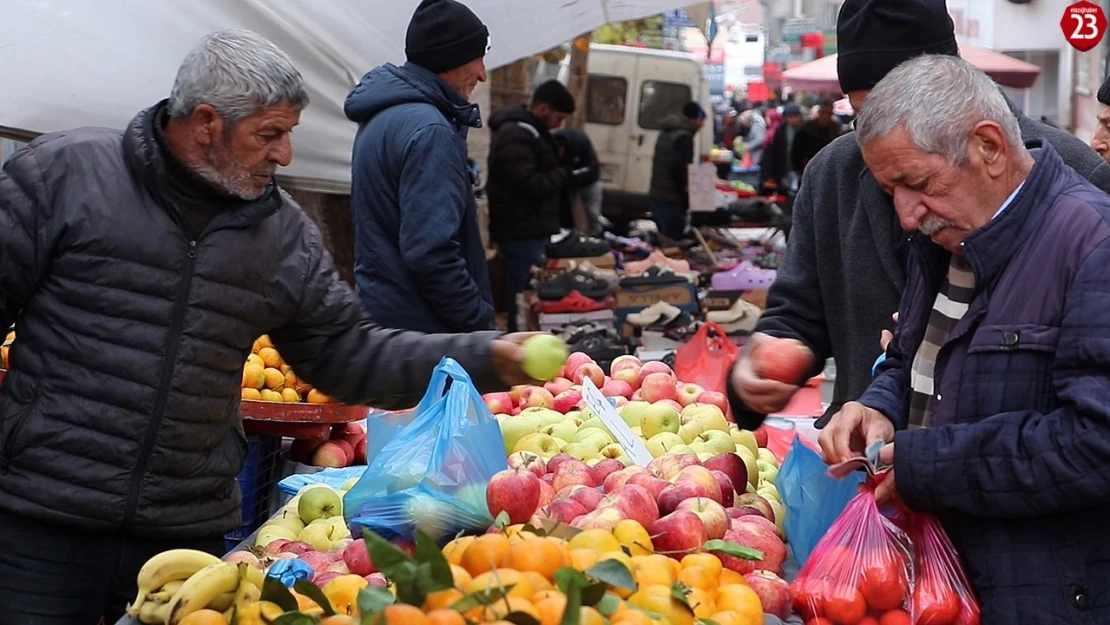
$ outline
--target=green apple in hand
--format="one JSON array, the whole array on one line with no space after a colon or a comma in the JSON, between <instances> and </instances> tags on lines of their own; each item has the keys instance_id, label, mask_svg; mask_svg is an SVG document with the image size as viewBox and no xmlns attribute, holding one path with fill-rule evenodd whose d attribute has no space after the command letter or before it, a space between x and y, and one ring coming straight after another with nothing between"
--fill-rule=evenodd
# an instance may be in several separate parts
<instances>
[{"instance_id":1,"label":"green apple in hand","mask_svg":"<svg viewBox=\"0 0 1110 625\"><path fill-rule=\"evenodd\" d=\"M520 346L526 356L521 364L524 372L533 379L547 381L554 379L565 365L569 354L567 346L563 340L553 334L541 334L528 339Z\"/></svg>"}]
</instances>

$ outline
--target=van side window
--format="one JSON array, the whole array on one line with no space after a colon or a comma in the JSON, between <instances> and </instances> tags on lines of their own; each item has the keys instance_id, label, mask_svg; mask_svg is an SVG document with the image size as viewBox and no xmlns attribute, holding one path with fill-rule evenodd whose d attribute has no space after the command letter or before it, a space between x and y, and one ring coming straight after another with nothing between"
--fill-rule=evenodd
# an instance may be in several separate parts
<instances>
[{"instance_id":1,"label":"van side window","mask_svg":"<svg viewBox=\"0 0 1110 625\"><path fill-rule=\"evenodd\" d=\"M669 116L680 113L683 105L692 100L691 88L684 84L648 80L642 82L638 123L641 128L652 130L658 130L662 129L664 119Z\"/></svg>"},{"instance_id":2,"label":"van side window","mask_svg":"<svg viewBox=\"0 0 1110 625\"><path fill-rule=\"evenodd\" d=\"M620 125L624 123L628 85L626 79L616 76L610 76L590 75L588 79L586 122L607 125Z\"/></svg>"}]
</instances>

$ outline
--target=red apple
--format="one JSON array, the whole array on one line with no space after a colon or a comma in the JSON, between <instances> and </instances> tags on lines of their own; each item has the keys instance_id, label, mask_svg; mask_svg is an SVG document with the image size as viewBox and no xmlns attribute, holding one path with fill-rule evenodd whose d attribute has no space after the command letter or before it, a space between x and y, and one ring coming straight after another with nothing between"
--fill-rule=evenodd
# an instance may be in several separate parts
<instances>
[{"instance_id":1,"label":"red apple","mask_svg":"<svg viewBox=\"0 0 1110 625\"><path fill-rule=\"evenodd\" d=\"M700 464L696 456L689 454L667 454L654 459L647 465L647 470L654 475L665 480L669 480L675 476L683 469L688 466L696 466Z\"/></svg>"},{"instance_id":2,"label":"red apple","mask_svg":"<svg viewBox=\"0 0 1110 625\"><path fill-rule=\"evenodd\" d=\"M741 519L747 523L753 523L764 527L768 529L781 539L785 538L782 533L775 524L759 514L742 514L734 517L732 512L740 510L735 508L726 508L726 513L729 517L729 525L731 530L737 521Z\"/></svg>"},{"instance_id":3,"label":"red apple","mask_svg":"<svg viewBox=\"0 0 1110 625\"><path fill-rule=\"evenodd\" d=\"M676 387L677 399L678 403L683 407L696 403L698 397L704 393L705 389L697 384L687 383L679 383Z\"/></svg>"},{"instance_id":4,"label":"red apple","mask_svg":"<svg viewBox=\"0 0 1110 625\"><path fill-rule=\"evenodd\" d=\"M615 381L625 382L634 391L638 390L640 386L640 370L639 366L630 365L612 373L611 377Z\"/></svg>"},{"instance_id":5,"label":"red apple","mask_svg":"<svg viewBox=\"0 0 1110 625\"><path fill-rule=\"evenodd\" d=\"M542 457L532 452L526 451L519 451L509 455L507 459L507 465L510 469L519 470L526 470L530 471L541 478L547 471L546 463Z\"/></svg>"},{"instance_id":6,"label":"red apple","mask_svg":"<svg viewBox=\"0 0 1110 625\"><path fill-rule=\"evenodd\" d=\"M518 385L510 388L508 393L513 401L513 406L518 406L520 402L520 398L524 390L530 387L530 385Z\"/></svg>"},{"instance_id":7,"label":"red apple","mask_svg":"<svg viewBox=\"0 0 1110 625\"><path fill-rule=\"evenodd\" d=\"M743 459L738 455L734 453L728 453L715 456L705 461L703 465L712 471L720 471L729 477L734 487L739 486L741 491L747 491L744 487L748 482L747 469Z\"/></svg>"},{"instance_id":8,"label":"red apple","mask_svg":"<svg viewBox=\"0 0 1110 625\"><path fill-rule=\"evenodd\" d=\"M774 523L775 519L774 510L770 505L763 497L755 493L744 492L737 496L734 502L734 507L742 511L748 511L759 515Z\"/></svg>"},{"instance_id":9,"label":"red apple","mask_svg":"<svg viewBox=\"0 0 1110 625\"><path fill-rule=\"evenodd\" d=\"M722 412L727 414L729 408L727 398L725 394L717 391L705 391L696 398L696 403L703 404L709 404L714 405L721 409Z\"/></svg>"},{"instance_id":10,"label":"red apple","mask_svg":"<svg viewBox=\"0 0 1110 625\"><path fill-rule=\"evenodd\" d=\"M641 381L640 392L644 400L652 403L664 400L674 400L676 397L676 389L674 381L670 375L662 373L654 373L644 377ZM678 406L677 410L681 410L681 406Z\"/></svg>"},{"instance_id":11,"label":"red apple","mask_svg":"<svg viewBox=\"0 0 1110 625\"><path fill-rule=\"evenodd\" d=\"M565 390L554 397L553 402L553 409L558 412L565 414L575 409L578 404L582 401L582 395L580 391L576 390Z\"/></svg>"},{"instance_id":12,"label":"red apple","mask_svg":"<svg viewBox=\"0 0 1110 625\"><path fill-rule=\"evenodd\" d=\"M542 387L532 386L524 390L521 396L520 405L521 409L534 407L553 408L554 398L551 392Z\"/></svg>"},{"instance_id":13,"label":"red apple","mask_svg":"<svg viewBox=\"0 0 1110 625\"><path fill-rule=\"evenodd\" d=\"M573 500L555 498L547 507L541 511L542 516L567 524L571 523L575 518L585 515L588 511L579 503Z\"/></svg>"},{"instance_id":14,"label":"red apple","mask_svg":"<svg viewBox=\"0 0 1110 625\"><path fill-rule=\"evenodd\" d=\"M609 474L602 483L604 492L610 493L627 483L630 478L636 474L641 473L646 473L645 469L636 465L622 468Z\"/></svg>"},{"instance_id":15,"label":"red apple","mask_svg":"<svg viewBox=\"0 0 1110 625\"><path fill-rule=\"evenodd\" d=\"M483 395L484 402L491 413L495 415L500 414L511 414L516 404L514 403L510 394L505 392L499 392Z\"/></svg>"},{"instance_id":16,"label":"red apple","mask_svg":"<svg viewBox=\"0 0 1110 625\"><path fill-rule=\"evenodd\" d=\"M315 450L325 441L318 439L297 438L292 443L289 450L289 455L290 459L298 463L307 464L311 463Z\"/></svg>"},{"instance_id":17,"label":"red apple","mask_svg":"<svg viewBox=\"0 0 1110 625\"><path fill-rule=\"evenodd\" d=\"M674 556L691 552L700 548L709 540L703 523L697 515L687 510L679 510L664 516L651 525L649 531L656 552Z\"/></svg>"},{"instance_id":18,"label":"red apple","mask_svg":"<svg viewBox=\"0 0 1110 625\"><path fill-rule=\"evenodd\" d=\"M647 490L658 503L660 493L670 486L669 482L663 479L657 477L645 471L633 474L626 482L626 484L641 486Z\"/></svg>"},{"instance_id":19,"label":"red apple","mask_svg":"<svg viewBox=\"0 0 1110 625\"><path fill-rule=\"evenodd\" d=\"M719 483L710 470L702 466L686 466L672 479L672 483L679 484L690 481L700 484L705 490L710 498L721 504L722 498Z\"/></svg>"},{"instance_id":20,"label":"red apple","mask_svg":"<svg viewBox=\"0 0 1110 625\"><path fill-rule=\"evenodd\" d=\"M365 576L378 571L370 559L369 553L364 540L360 538L353 541L346 546L342 552L342 557L347 566L350 573Z\"/></svg>"},{"instance_id":21,"label":"red apple","mask_svg":"<svg viewBox=\"0 0 1110 625\"><path fill-rule=\"evenodd\" d=\"M554 473L549 472L544 475L541 479L549 485L553 485Z\"/></svg>"},{"instance_id":22,"label":"red apple","mask_svg":"<svg viewBox=\"0 0 1110 625\"><path fill-rule=\"evenodd\" d=\"M377 587L384 588L388 587L388 582L382 573L378 572L363 577L367 580L369 587Z\"/></svg>"},{"instance_id":23,"label":"red apple","mask_svg":"<svg viewBox=\"0 0 1110 625\"><path fill-rule=\"evenodd\" d=\"M725 540L763 552L763 559L755 564L752 570L758 569L771 571L778 575L782 575L782 566L786 556L786 547L781 539L764 525L747 521L742 518L734 521L730 530L726 533ZM751 571L737 571L745 574Z\"/></svg>"},{"instance_id":24,"label":"red apple","mask_svg":"<svg viewBox=\"0 0 1110 625\"><path fill-rule=\"evenodd\" d=\"M329 568L332 564L343 560L343 552L331 552L309 551L299 555L299 559L301 560L318 572L322 572Z\"/></svg>"},{"instance_id":25,"label":"red apple","mask_svg":"<svg viewBox=\"0 0 1110 625\"><path fill-rule=\"evenodd\" d=\"M660 361L650 361L643 364L640 369L641 381L647 376L654 373L664 373L670 376L673 384L677 382L673 370L667 364Z\"/></svg>"},{"instance_id":26,"label":"red apple","mask_svg":"<svg viewBox=\"0 0 1110 625\"><path fill-rule=\"evenodd\" d=\"M595 510L605 496L602 490L598 488L580 484L567 486L556 492L555 499L568 499L576 502L583 506L587 512Z\"/></svg>"},{"instance_id":27,"label":"red apple","mask_svg":"<svg viewBox=\"0 0 1110 625\"><path fill-rule=\"evenodd\" d=\"M641 486L630 484L625 484L610 495L604 498L598 508L613 507L621 511L624 518L635 520L646 528L651 526L659 517L659 511L657 503L647 489Z\"/></svg>"},{"instance_id":28,"label":"red apple","mask_svg":"<svg viewBox=\"0 0 1110 625\"><path fill-rule=\"evenodd\" d=\"M325 571L327 572L322 572L316 575L312 578L312 583L321 589L334 579L344 574L334 571Z\"/></svg>"},{"instance_id":29,"label":"red apple","mask_svg":"<svg viewBox=\"0 0 1110 625\"><path fill-rule=\"evenodd\" d=\"M577 528L584 530L589 529L603 529L610 532L615 528L616 524L625 518L619 510L614 508L605 508L592 511L572 521L572 525Z\"/></svg>"},{"instance_id":30,"label":"red apple","mask_svg":"<svg viewBox=\"0 0 1110 625\"><path fill-rule=\"evenodd\" d=\"M610 375L615 376L616 373L623 370L634 368L638 370L642 365L641 361L638 357L631 355L621 355L611 361L610 366Z\"/></svg>"},{"instance_id":31,"label":"red apple","mask_svg":"<svg viewBox=\"0 0 1110 625\"><path fill-rule=\"evenodd\" d=\"M672 407L676 411L681 413L683 407L675 400L664 399L666 400L661 400L655 403L666 405Z\"/></svg>"},{"instance_id":32,"label":"red apple","mask_svg":"<svg viewBox=\"0 0 1110 625\"><path fill-rule=\"evenodd\" d=\"M350 466L354 459L354 448L352 444L345 440L341 439L335 439L330 442L340 447L346 456L346 466Z\"/></svg>"},{"instance_id":33,"label":"red apple","mask_svg":"<svg viewBox=\"0 0 1110 625\"><path fill-rule=\"evenodd\" d=\"M568 377L579 367L583 364L595 362L589 355L583 352L572 352L568 357L564 366L564 377Z\"/></svg>"},{"instance_id":34,"label":"red apple","mask_svg":"<svg viewBox=\"0 0 1110 625\"><path fill-rule=\"evenodd\" d=\"M643 401L642 392L638 386L631 397L631 401Z\"/></svg>"},{"instance_id":35,"label":"red apple","mask_svg":"<svg viewBox=\"0 0 1110 625\"><path fill-rule=\"evenodd\" d=\"M631 402L628 398L621 396L611 397L609 399L614 408L618 409L627 404Z\"/></svg>"},{"instance_id":36,"label":"red apple","mask_svg":"<svg viewBox=\"0 0 1110 625\"><path fill-rule=\"evenodd\" d=\"M657 503L660 513L664 515L669 514L677 510L681 502L687 499L698 497L708 497L709 495L704 487L694 482L684 482L680 484L673 484L660 492L657 498Z\"/></svg>"},{"instance_id":37,"label":"red apple","mask_svg":"<svg viewBox=\"0 0 1110 625\"><path fill-rule=\"evenodd\" d=\"M711 470L711 472L717 480L721 493L721 497L720 501L721 505L727 508L733 506L736 494L734 484L730 477L722 471L716 470Z\"/></svg>"},{"instance_id":38,"label":"red apple","mask_svg":"<svg viewBox=\"0 0 1110 625\"><path fill-rule=\"evenodd\" d=\"M614 458L604 458L591 468L591 473L596 484L603 485L609 475L617 471L623 470L625 467L622 462Z\"/></svg>"},{"instance_id":39,"label":"red apple","mask_svg":"<svg viewBox=\"0 0 1110 625\"><path fill-rule=\"evenodd\" d=\"M766 426L762 426L753 431L753 435L759 448L766 448L768 440L768 434L765 428Z\"/></svg>"},{"instance_id":40,"label":"red apple","mask_svg":"<svg viewBox=\"0 0 1110 625\"><path fill-rule=\"evenodd\" d=\"M550 504L555 499L555 492L552 486L547 482L541 479L539 480L540 486L540 495L538 503L538 507L541 508Z\"/></svg>"},{"instance_id":41,"label":"red apple","mask_svg":"<svg viewBox=\"0 0 1110 625\"><path fill-rule=\"evenodd\" d=\"M506 470L497 473L490 480L487 486L486 500L491 514L495 517L504 511L508 514L511 524L524 523L532 516L539 507L540 491L540 479L529 470Z\"/></svg>"},{"instance_id":42,"label":"red apple","mask_svg":"<svg viewBox=\"0 0 1110 625\"><path fill-rule=\"evenodd\" d=\"M762 568L761 562L743 559L725 554L720 552L713 553L721 560L723 567L744 575L753 572L757 567ZM741 544L741 535L736 533L731 527L724 536L724 540L731 543Z\"/></svg>"},{"instance_id":43,"label":"red apple","mask_svg":"<svg viewBox=\"0 0 1110 625\"><path fill-rule=\"evenodd\" d=\"M785 621L790 615L792 611L792 599L789 584L776 574L765 570L758 570L743 576L749 586L760 599L765 613L771 614Z\"/></svg>"},{"instance_id":44,"label":"red apple","mask_svg":"<svg viewBox=\"0 0 1110 625\"><path fill-rule=\"evenodd\" d=\"M729 528L729 520L722 505L711 499L702 497L696 497L681 501L676 510L688 510L697 514L702 521L709 539L722 539Z\"/></svg>"},{"instance_id":45,"label":"red apple","mask_svg":"<svg viewBox=\"0 0 1110 625\"><path fill-rule=\"evenodd\" d=\"M572 383L568 378L558 377L553 380L549 381L544 384L544 388L551 392L553 396L557 396L571 387Z\"/></svg>"},{"instance_id":46,"label":"red apple","mask_svg":"<svg viewBox=\"0 0 1110 625\"><path fill-rule=\"evenodd\" d=\"M772 338L759 345L751 355L753 368L758 377L794 385L801 385L805 380L806 374L813 362L813 355L806 345L794 339L778 338Z\"/></svg>"},{"instance_id":47,"label":"red apple","mask_svg":"<svg viewBox=\"0 0 1110 625\"><path fill-rule=\"evenodd\" d=\"M599 388L603 386L605 376L603 370L595 363L589 362L579 366L573 373L571 379L576 384L582 384L584 379L588 378Z\"/></svg>"},{"instance_id":48,"label":"red apple","mask_svg":"<svg viewBox=\"0 0 1110 625\"><path fill-rule=\"evenodd\" d=\"M546 465L546 470L549 475L554 473L563 462L570 460L577 460L572 456L565 453L560 453L547 460Z\"/></svg>"},{"instance_id":49,"label":"red apple","mask_svg":"<svg viewBox=\"0 0 1110 625\"><path fill-rule=\"evenodd\" d=\"M357 442L354 448L354 459L353 464L360 465L364 465L368 464L368 459L367 455L368 451L368 442L365 436Z\"/></svg>"},{"instance_id":50,"label":"red apple","mask_svg":"<svg viewBox=\"0 0 1110 625\"><path fill-rule=\"evenodd\" d=\"M596 484L590 471L590 467L583 462L575 459L571 459L560 463L554 472L554 478L552 484L557 493L567 486L580 485L595 487Z\"/></svg>"},{"instance_id":51,"label":"red apple","mask_svg":"<svg viewBox=\"0 0 1110 625\"><path fill-rule=\"evenodd\" d=\"M342 441L325 441L316 447L312 457L311 464L318 467L333 468L340 468L348 466L349 462L349 457L346 450L340 444L346 444ZM351 455L353 458L353 449L351 449Z\"/></svg>"},{"instance_id":52,"label":"red apple","mask_svg":"<svg viewBox=\"0 0 1110 625\"><path fill-rule=\"evenodd\" d=\"M606 397L616 397L629 398L633 394L634 390L627 382L616 380L608 380L601 388L602 395Z\"/></svg>"}]
</instances>

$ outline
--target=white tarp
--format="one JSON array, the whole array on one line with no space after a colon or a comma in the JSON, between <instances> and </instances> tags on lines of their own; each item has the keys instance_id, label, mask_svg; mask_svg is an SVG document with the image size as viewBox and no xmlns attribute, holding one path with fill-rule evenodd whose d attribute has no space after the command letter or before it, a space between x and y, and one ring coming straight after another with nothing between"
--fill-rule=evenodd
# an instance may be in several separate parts
<instances>
[{"instance_id":1,"label":"white tarp","mask_svg":"<svg viewBox=\"0 0 1110 625\"><path fill-rule=\"evenodd\" d=\"M123 127L134 113L168 95L177 68L187 50L205 33L226 28L247 28L261 33L288 53L305 76L312 101L294 135L295 157L291 167L281 172L309 189L344 192L349 185L349 152L355 126L344 117L341 106L348 91L367 70L385 62L403 63L406 26L419 0L0 0L0 127L42 133L85 125ZM492 48L486 62L491 69L552 47L606 23L641 18L690 4L689 0L464 0L490 28Z\"/></svg>"}]
</instances>

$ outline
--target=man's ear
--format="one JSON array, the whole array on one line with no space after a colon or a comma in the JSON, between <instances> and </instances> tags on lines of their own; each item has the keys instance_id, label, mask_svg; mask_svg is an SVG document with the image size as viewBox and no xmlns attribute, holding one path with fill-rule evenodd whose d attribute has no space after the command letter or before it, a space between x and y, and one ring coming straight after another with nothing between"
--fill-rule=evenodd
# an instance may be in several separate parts
<instances>
[{"instance_id":1,"label":"man's ear","mask_svg":"<svg viewBox=\"0 0 1110 625\"><path fill-rule=\"evenodd\" d=\"M1010 147L1004 132L998 124L992 121L983 120L977 124L972 131L969 149L976 151L984 167L992 178L1002 177L1007 168L1007 156L1013 156L1010 152Z\"/></svg>"},{"instance_id":2,"label":"man's ear","mask_svg":"<svg viewBox=\"0 0 1110 625\"><path fill-rule=\"evenodd\" d=\"M217 143L223 135L224 126L222 118L212 105L201 104L194 109L190 116L191 125L194 130L194 140L200 145L211 145Z\"/></svg>"}]
</instances>

